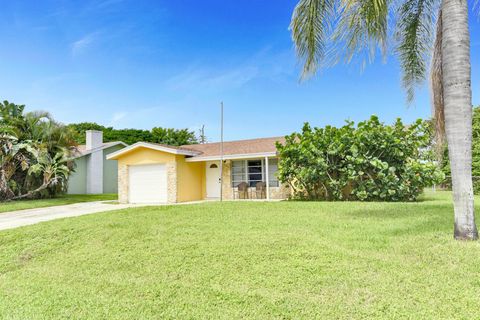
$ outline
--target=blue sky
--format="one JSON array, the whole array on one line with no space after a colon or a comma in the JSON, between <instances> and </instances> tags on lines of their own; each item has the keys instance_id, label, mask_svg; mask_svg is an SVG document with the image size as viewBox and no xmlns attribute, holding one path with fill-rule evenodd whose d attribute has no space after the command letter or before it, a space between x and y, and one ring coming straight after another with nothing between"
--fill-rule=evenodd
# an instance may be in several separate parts
<instances>
[{"instance_id":1,"label":"blue sky","mask_svg":"<svg viewBox=\"0 0 480 320\"><path fill-rule=\"evenodd\" d=\"M0 52L0 98L27 105L28 110L40 109L49 111L63 123L91 121L120 128L149 128L156 126L197 129L205 123L209 140L217 140L219 136L219 102L225 102L225 139L238 139L282 135L299 130L306 120L317 126L343 124L345 119L360 121L376 113L384 122L391 122L398 116L407 122L430 115L428 87L421 89L413 106L407 106L400 82L400 72L397 61L391 55L384 64L380 59L362 71L359 64L329 68L307 82L299 83L300 67L296 59L288 28L295 1L277 0L222 1L218 0L188 1L81 0L9 1L1 0L0 40L3 46ZM471 18L473 93L474 104L480 104L480 23L477 18Z\"/></svg>"}]
</instances>

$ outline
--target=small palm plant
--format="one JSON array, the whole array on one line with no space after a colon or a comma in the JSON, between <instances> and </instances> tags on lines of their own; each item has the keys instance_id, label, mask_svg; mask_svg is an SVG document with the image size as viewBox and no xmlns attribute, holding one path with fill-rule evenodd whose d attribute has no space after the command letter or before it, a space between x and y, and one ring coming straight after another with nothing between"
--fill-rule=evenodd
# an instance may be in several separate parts
<instances>
[{"instance_id":1,"label":"small palm plant","mask_svg":"<svg viewBox=\"0 0 480 320\"><path fill-rule=\"evenodd\" d=\"M69 160L66 152L58 152L52 156L44 150L35 149L32 154L35 156L35 163L29 166L27 175L30 180L41 181L41 184L35 188L25 193L11 198L14 200L31 197L32 196L53 187L60 187L61 190L66 184L70 171L68 164Z\"/></svg>"}]
</instances>

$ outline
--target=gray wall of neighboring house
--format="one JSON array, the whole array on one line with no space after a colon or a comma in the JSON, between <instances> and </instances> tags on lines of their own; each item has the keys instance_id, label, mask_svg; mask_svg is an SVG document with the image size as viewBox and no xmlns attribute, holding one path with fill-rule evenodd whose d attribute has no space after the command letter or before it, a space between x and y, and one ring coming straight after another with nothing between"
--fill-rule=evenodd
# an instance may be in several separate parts
<instances>
[{"instance_id":1,"label":"gray wall of neighboring house","mask_svg":"<svg viewBox=\"0 0 480 320\"><path fill-rule=\"evenodd\" d=\"M87 159L88 155L74 160L75 166L75 171L70 175L68 183L68 194L86 194L86 187L87 165Z\"/></svg>"},{"instance_id":2,"label":"gray wall of neighboring house","mask_svg":"<svg viewBox=\"0 0 480 320\"><path fill-rule=\"evenodd\" d=\"M103 151L100 149L103 145L103 132L95 130L86 130L86 150L91 152L87 160L87 176L86 180L87 186L86 188L87 194L99 194L103 193Z\"/></svg>"},{"instance_id":3,"label":"gray wall of neighboring house","mask_svg":"<svg viewBox=\"0 0 480 320\"><path fill-rule=\"evenodd\" d=\"M97 156L99 163L104 163L100 165L102 173L100 177L102 189L98 189L94 192L87 189L88 183L87 177L89 176L88 171L88 164L96 159L93 159L91 154L78 158L74 160L76 166L75 171L70 175L68 185L68 194L77 194L100 193L118 193L118 165L116 160L106 160L106 156L123 148L123 145L118 145L99 151L100 157Z\"/></svg>"},{"instance_id":4,"label":"gray wall of neighboring house","mask_svg":"<svg viewBox=\"0 0 480 320\"><path fill-rule=\"evenodd\" d=\"M119 144L105 148L108 144L103 144L103 132L94 130L86 130L86 143L84 151L89 154L76 158L74 161L76 166L75 171L69 176L68 188L67 192L70 194L91 194L114 193L118 193L118 166L116 160L107 160L106 156L125 147L123 144Z\"/></svg>"},{"instance_id":5,"label":"gray wall of neighboring house","mask_svg":"<svg viewBox=\"0 0 480 320\"><path fill-rule=\"evenodd\" d=\"M103 166L103 193L114 193L114 194L118 193L118 165L116 160L106 160L106 156L111 153L112 153L117 151L125 147L122 145L117 145L103 150L103 157L104 161Z\"/></svg>"},{"instance_id":6,"label":"gray wall of neighboring house","mask_svg":"<svg viewBox=\"0 0 480 320\"><path fill-rule=\"evenodd\" d=\"M87 184L86 191L87 194L99 194L103 193L103 161L104 163L103 155L103 151L99 150L91 153L87 158L87 175L86 180Z\"/></svg>"}]
</instances>

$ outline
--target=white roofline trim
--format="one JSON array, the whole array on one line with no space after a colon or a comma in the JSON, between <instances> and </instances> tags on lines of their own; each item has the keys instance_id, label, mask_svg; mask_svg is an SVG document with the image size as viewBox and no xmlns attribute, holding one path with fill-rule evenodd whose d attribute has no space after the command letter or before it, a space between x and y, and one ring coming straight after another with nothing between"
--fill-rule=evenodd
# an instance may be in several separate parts
<instances>
[{"instance_id":1,"label":"white roofline trim","mask_svg":"<svg viewBox=\"0 0 480 320\"><path fill-rule=\"evenodd\" d=\"M133 150L141 147L150 149L164 152L178 155L193 156L200 154L198 153L200 152L170 148L163 146L158 145L144 142L138 142L136 143L123 149L107 155L107 159L109 160L113 160L117 158L119 156L125 153L129 152Z\"/></svg>"},{"instance_id":2,"label":"white roofline trim","mask_svg":"<svg viewBox=\"0 0 480 320\"><path fill-rule=\"evenodd\" d=\"M251 159L269 157L275 157L277 156L277 152L269 152L265 153L258 153L242 154L224 155L223 158L225 160L248 159ZM186 162L195 162L212 161L221 160L221 156L211 156L205 157L199 156L195 156L191 158L186 158Z\"/></svg>"},{"instance_id":3,"label":"white roofline trim","mask_svg":"<svg viewBox=\"0 0 480 320\"><path fill-rule=\"evenodd\" d=\"M100 147L95 148L90 150L86 150L80 155L73 157L73 159L81 158L82 157L90 154L96 151L98 151L110 148L121 144L122 145L126 147L129 145L121 141L119 141L117 142L108 144L110 143L104 143L108 145L104 145Z\"/></svg>"}]
</instances>

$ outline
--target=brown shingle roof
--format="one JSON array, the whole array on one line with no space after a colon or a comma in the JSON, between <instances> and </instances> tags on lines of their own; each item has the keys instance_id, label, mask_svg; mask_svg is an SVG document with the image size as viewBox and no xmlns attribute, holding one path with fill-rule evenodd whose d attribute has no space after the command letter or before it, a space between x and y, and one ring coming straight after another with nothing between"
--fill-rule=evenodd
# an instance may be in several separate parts
<instances>
[{"instance_id":1,"label":"brown shingle roof","mask_svg":"<svg viewBox=\"0 0 480 320\"><path fill-rule=\"evenodd\" d=\"M285 139L284 137L272 137L270 138L263 138L246 140L232 141L224 142L224 155L234 155L255 154L276 152L276 142L284 143ZM192 145L187 145L180 147L190 150L198 151L202 153L197 157L211 157L220 156L221 152L221 144L217 142L217 143L198 144Z\"/></svg>"}]
</instances>

